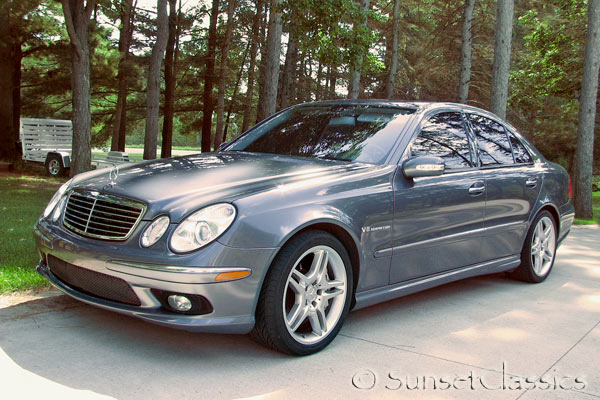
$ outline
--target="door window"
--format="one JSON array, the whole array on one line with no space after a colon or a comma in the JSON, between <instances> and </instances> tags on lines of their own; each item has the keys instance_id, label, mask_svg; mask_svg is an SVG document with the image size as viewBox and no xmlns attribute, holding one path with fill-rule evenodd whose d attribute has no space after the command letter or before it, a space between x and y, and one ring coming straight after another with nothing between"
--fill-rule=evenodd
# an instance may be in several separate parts
<instances>
[{"instance_id":1,"label":"door window","mask_svg":"<svg viewBox=\"0 0 600 400\"><path fill-rule=\"evenodd\" d=\"M471 114L468 116L479 145L479 157L482 166L505 165L514 164L513 155L510 142L504 127L500 124L488 118L479 115Z\"/></svg>"},{"instance_id":2,"label":"door window","mask_svg":"<svg viewBox=\"0 0 600 400\"><path fill-rule=\"evenodd\" d=\"M457 169L468 168L472 166L472 161L468 137L460 113L452 112L438 114L430 118L424 125L421 131L412 146L411 151L411 156L435 156L444 159L446 169Z\"/></svg>"}]
</instances>

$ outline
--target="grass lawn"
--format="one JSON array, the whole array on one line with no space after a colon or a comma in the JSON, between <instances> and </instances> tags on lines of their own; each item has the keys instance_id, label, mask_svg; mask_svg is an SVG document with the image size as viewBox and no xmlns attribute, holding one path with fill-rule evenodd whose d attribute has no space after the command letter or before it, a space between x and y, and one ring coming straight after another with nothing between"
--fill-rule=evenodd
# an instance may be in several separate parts
<instances>
[{"instance_id":1,"label":"grass lawn","mask_svg":"<svg viewBox=\"0 0 600 400\"><path fill-rule=\"evenodd\" d=\"M593 210L594 218L590 220L580 219L576 218L574 221L574 225L587 225L600 224L600 191L596 192L593 192Z\"/></svg>"},{"instance_id":2,"label":"grass lawn","mask_svg":"<svg viewBox=\"0 0 600 400\"><path fill-rule=\"evenodd\" d=\"M2 237L0 244L0 293L40 288L49 286L46 280L37 274L34 268L37 264L39 259L33 236L33 226L56 190L66 178L61 180L57 179L28 177L0 177L0 230Z\"/></svg>"}]
</instances>

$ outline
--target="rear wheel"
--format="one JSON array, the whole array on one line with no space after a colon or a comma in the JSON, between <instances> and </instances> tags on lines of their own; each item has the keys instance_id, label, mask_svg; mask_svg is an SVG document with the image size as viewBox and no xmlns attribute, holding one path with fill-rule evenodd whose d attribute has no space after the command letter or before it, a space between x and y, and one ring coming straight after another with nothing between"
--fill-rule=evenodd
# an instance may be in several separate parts
<instances>
[{"instance_id":1,"label":"rear wheel","mask_svg":"<svg viewBox=\"0 0 600 400\"><path fill-rule=\"evenodd\" d=\"M312 231L298 235L283 248L272 266L263 288L256 313L256 322L252 336L260 342L279 351L295 355L308 355L319 351L328 345L338 333L349 310L352 291L352 272L349 257L343 245L333 236L324 232Z\"/></svg>"},{"instance_id":2,"label":"rear wheel","mask_svg":"<svg viewBox=\"0 0 600 400\"><path fill-rule=\"evenodd\" d=\"M47 156L45 165L47 174L50 176L55 177L61 176L65 173L65 169L62 162L62 158L56 154L51 154Z\"/></svg>"},{"instance_id":3,"label":"rear wheel","mask_svg":"<svg viewBox=\"0 0 600 400\"><path fill-rule=\"evenodd\" d=\"M557 233L556 224L552 215L547 211L543 211L537 215L532 224L527 235L521 255L521 264L514 272L515 277L524 281L534 283L538 283L544 281L550 273L555 259Z\"/></svg>"}]
</instances>

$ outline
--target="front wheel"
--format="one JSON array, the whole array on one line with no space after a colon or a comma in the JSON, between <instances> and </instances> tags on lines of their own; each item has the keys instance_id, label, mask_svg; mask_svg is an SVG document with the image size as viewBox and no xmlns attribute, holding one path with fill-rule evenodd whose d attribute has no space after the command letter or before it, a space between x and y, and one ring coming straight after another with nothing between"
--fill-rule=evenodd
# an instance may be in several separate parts
<instances>
[{"instance_id":1,"label":"front wheel","mask_svg":"<svg viewBox=\"0 0 600 400\"><path fill-rule=\"evenodd\" d=\"M299 235L287 244L276 258L266 279L256 311L256 322L252 336L260 342L282 352L295 355L308 355L319 351L328 345L338 333L349 310L352 293L352 270L348 254L343 245L333 236L325 232L311 231Z\"/></svg>"},{"instance_id":2,"label":"front wheel","mask_svg":"<svg viewBox=\"0 0 600 400\"><path fill-rule=\"evenodd\" d=\"M553 216L547 211L543 211L537 215L532 224L527 235L521 255L521 264L514 272L515 277L524 281L534 283L538 283L544 281L550 273L554 263L557 246L556 245L557 231L555 222Z\"/></svg>"}]
</instances>

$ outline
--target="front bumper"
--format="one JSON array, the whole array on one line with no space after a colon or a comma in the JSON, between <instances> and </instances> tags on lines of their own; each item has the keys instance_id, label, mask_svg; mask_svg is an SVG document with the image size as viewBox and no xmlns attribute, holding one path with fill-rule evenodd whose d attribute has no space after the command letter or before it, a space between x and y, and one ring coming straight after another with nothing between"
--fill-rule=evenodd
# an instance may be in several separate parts
<instances>
[{"instance_id":1,"label":"front bumper","mask_svg":"<svg viewBox=\"0 0 600 400\"><path fill-rule=\"evenodd\" d=\"M34 230L36 242L42 259L36 270L62 292L81 301L101 308L136 317L159 325L199 332L230 333L248 333L254 326L254 313L263 279L277 249L247 249L233 248L214 242L194 254L180 256L146 249L136 248L134 239L129 243L113 243L79 237L45 221L39 221ZM126 281L140 301L139 306L109 300L92 295L65 282L52 272L52 264L46 261L53 257L80 268ZM212 312L200 315L187 315L166 310L152 290L203 296L212 304ZM216 283L213 278L221 271L237 270L249 267L251 275L242 279Z\"/></svg>"}]
</instances>

